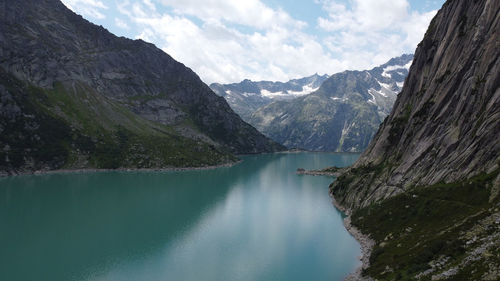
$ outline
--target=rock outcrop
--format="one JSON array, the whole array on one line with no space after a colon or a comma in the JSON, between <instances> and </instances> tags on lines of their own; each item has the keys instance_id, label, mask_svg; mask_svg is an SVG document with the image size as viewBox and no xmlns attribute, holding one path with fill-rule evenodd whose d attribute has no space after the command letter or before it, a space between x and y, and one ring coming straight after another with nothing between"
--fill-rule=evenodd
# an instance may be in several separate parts
<instances>
[{"instance_id":1,"label":"rock outcrop","mask_svg":"<svg viewBox=\"0 0 500 281\"><path fill-rule=\"evenodd\" d=\"M3 169L15 170L23 167L27 169L74 167L64 153L78 159L78 164L102 167L97 160L100 154L95 148L105 143L107 147L120 147L120 139L126 149L119 149L116 154L124 154L136 148L138 161L119 161L112 166L133 166L139 165L153 167L167 165L177 166L214 164L235 159L230 154L270 152L284 148L261 134L232 111L224 99L214 94L195 73L153 45L140 40L132 40L115 36L102 27L94 25L68 9L59 0L1 0L0 5L0 68L3 77L1 86L2 100L2 120L0 129L2 136L0 163ZM32 116L34 127L40 127L42 123L60 123L70 140L60 144L66 149L54 166L31 151L29 145L19 147L19 139L31 137L24 128L9 126L15 115L19 117L16 122ZM87 146L73 142L81 136L91 140ZM156 153L153 148L159 145L165 149L165 153ZM14 165L11 157L20 157L20 162ZM29 113L22 111L29 107ZM168 144L176 144L167 148ZM53 141L40 140L49 143Z\"/></svg>"},{"instance_id":2,"label":"rock outcrop","mask_svg":"<svg viewBox=\"0 0 500 281\"><path fill-rule=\"evenodd\" d=\"M368 148L354 165L339 176L331 185L331 192L336 202L350 214L351 224L375 241L368 265L363 271L363 275L378 280L498 280L500 269L500 50L500 2L493 0L448 0L433 19L423 40L418 46L408 77L391 113L384 121Z\"/></svg>"},{"instance_id":3,"label":"rock outcrop","mask_svg":"<svg viewBox=\"0 0 500 281\"><path fill-rule=\"evenodd\" d=\"M499 20L500 2L488 0L478 1L456 1L447 1L431 23L423 40L418 46L409 75L391 113L382 124L373 140L360 158L343 178L333 184L332 192L339 203L349 208L358 208L408 190L416 186L425 186L443 182L454 182L467 179L482 173L490 173L499 167L500 155L500 51Z\"/></svg>"}]
</instances>

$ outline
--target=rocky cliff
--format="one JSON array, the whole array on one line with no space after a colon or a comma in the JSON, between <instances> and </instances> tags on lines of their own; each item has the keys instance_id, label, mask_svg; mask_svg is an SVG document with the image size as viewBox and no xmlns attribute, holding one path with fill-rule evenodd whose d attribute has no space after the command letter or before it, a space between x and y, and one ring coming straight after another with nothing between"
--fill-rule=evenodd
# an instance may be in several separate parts
<instances>
[{"instance_id":1,"label":"rocky cliff","mask_svg":"<svg viewBox=\"0 0 500 281\"><path fill-rule=\"evenodd\" d=\"M498 168L500 145L500 106L499 14L499 1L459 1L448 1L431 23L423 40L417 48L410 73L390 115L385 119L373 140L358 161L354 164L354 169L367 171L364 176L358 177L346 187L334 186L334 195L346 206L356 208L407 190L415 186L430 185L440 182L450 182L466 179L484 172L488 173Z\"/></svg>"},{"instance_id":2,"label":"rocky cliff","mask_svg":"<svg viewBox=\"0 0 500 281\"><path fill-rule=\"evenodd\" d=\"M409 55L403 55L371 70L359 71L347 71L335 74L325 80L318 90L308 95L291 100L276 101L260 108L250 117L249 122L266 135L290 148L298 148L323 151L360 152L366 148L376 131L379 125L389 113L398 93L401 89L413 56Z\"/></svg>"},{"instance_id":3,"label":"rocky cliff","mask_svg":"<svg viewBox=\"0 0 500 281\"><path fill-rule=\"evenodd\" d=\"M2 137L0 161L1 170L66 168L81 167L147 167L205 165L230 161L235 158L229 153L254 153L275 151L283 148L264 136L240 119L231 109L223 98L217 96L199 78L195 73L153 45L142 41L116 37L102 27L92 24L68 9L59 0L45 0L11 1L1 0L0 5L0 30L1 116L0 129ZM45 130L54 126L63 136L52 139ZM31 147L36 142L44 144L43 148ZM102 157L106 158L112 165L103 164ZM53 151L46 156L47 148Z\"/></svg>"},{"instance_id":4,"label":"rocky cliff","mask_svg":"<svg viewBox=\"0 0 500 281\"><path fill-rule=\"evenodd\" d=\"M500 269L500 49L500 0L448 0L432 21L423 40L418 46L408 77L391 113L385 120L367 149L356 163L332 183L331 192L338 203L351 213L352 223L376 242L363 273L365 277L381 280L498 280Z\"/></svg>"}]
</instances>

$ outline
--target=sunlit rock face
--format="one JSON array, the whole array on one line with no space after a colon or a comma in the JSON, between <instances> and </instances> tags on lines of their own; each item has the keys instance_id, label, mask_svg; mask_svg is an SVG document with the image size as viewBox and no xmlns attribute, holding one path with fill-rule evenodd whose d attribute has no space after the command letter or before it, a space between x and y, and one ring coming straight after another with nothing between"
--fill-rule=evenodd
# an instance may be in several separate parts
<instances>
[{"instance_id":1,"label":"sunlit rock face","mask_svg":"<svg viewBox=\"0 0 500 281\"><path fill-rule=\"evenodd\" d=\"M432 21L423 40L418 46L409 74L390 114L385 120L367 149L354 166L353 170L344 177L349 180L334 182L332 191L339 202L348 207L357 208L405 191L415 186L424 186L442 182L449 182L465 180L481 173L490 173L499 167L500 141L500 50L498 46L500 22L498 16L500 1L467 1L447 1ZM500 184L500 179L496 179L496 185Z\"/></svg>"}]
</instances>

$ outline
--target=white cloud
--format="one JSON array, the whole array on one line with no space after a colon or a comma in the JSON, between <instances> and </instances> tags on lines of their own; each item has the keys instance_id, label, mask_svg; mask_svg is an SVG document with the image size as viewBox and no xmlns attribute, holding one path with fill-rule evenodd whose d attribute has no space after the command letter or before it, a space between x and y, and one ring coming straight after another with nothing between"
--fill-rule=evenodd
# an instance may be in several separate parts
<instances>
[{"instance_id":1,"label":"white cloud","mask_svg":"<svg viewBox=\"0 0 500 281\"><path fill-rule=\"evenodd\" d=\"M68 8L82 15L97 19L104 19L105 17L101 10L104 9L108 9L108 7L102 2L98 0L61 0Z\"/></svg>"},{"instance_id":2,"label":"white cloud","mask_svg":"<svg viewBox=\"0 0 500 281\"><path fill-rule=\"evenodd\" d=\"M298 27L306 26L305 22L299 21L291 18L285 11L272 9L264 4L259 0L232 1L224 0L206 0L202 1L196 0L159 0L163 4L172 7L177 14L195 16L206 21L219 21L224 20L228 22L249 26L261 29L266 29L274 25L290 25Z\"/></svg>"},{"instance_id":3,"label":"white cloud","mask_svg":"<svg viewBox=\"0 0 500 281\"><path fill-rule=\"evenodd\" d=\"M85 16L101 19L107 15L114 20L115 26L125 30L129 36L139 38L155 44L174 58L192 68L206 82L237 82L244 79L284 81L317 73L322 74L331 74L348 69L367 69L385 62L389 59L405 52L413 52L436 11L421 13L412 10L407 0L351 0L347 2L338 0L315 0L316 4L322 7L327 15L308 23L294 18L281 8L273 8L265 4L267 0L131 0L115 1L93 0L63 0L66 5ZM114 6L109 9L103 2Z\"/></svg>"},{"instance_id":4,"label":"white cloud","mask_svg":"<svg viewBox=\"0 0 500 281\"><path fill-rule=\"evenodd\" d=\"M410 15L408 20L402 23L401 22L401 27L404 32L406 36L405 45L410 46L416 46L421 41L430 22L435 15L437 11L436 10L421 14L415 12Z\"/></svg>"},{"instance_id":5,"label":"white cloud","mask_svg":"<svg viewBox=\"0 0 500 281\"><path fill-rule=\"evenodd\" d=\"M430 21L437 11L432 11L425 13L414 12L410 13L410 6L407 0L352 0L350 8L333 0L320 0L316 2L321 4L324 10L328 13L328 17L319 17L318 26L331 34L324 42L329 48L333 55L345 63L346 68L353 69L365 69L383 63L392 57L399 55L404 52L413 52L419 42L422 38Z\"/></svg>"},{"instance_id":6,"label":"white cloud","mask_svg":"<svg viewBox=\"0 0 500 281\"><path fill-rule=\"evenodd\" d=\"M115 25L120 28L122 29L126 29L126 30L130 29L130 28L127 23L119 18L115 18Z\"/></svg>"},{"instance_id":7,"label":"white cloud","mask_svg":"<svg viewBox=\"0 0 500 281\"><path fill-rule=\"evenodd\" d=\"M150 0L143 0L143 2L150 10L155 11L156 11L156 7L154 3Z\"/></svg>"},{"instance_id":8,"label":"white cloud","mask_svg":"<svg viewBox=\"0 0 500 281\"><path fill-rule=\"evenodd\" d=\"M322 46L314 38L303 31L304 23L294 20L282 10L274 10L257 1L239 2L214 0L199 2L187 0L177 3L174 14L160 13L139 3L126 3L120 6L119 10L139 26L141 31L137 38L152 42L176 59L195 70L205 82L235 82L248 78L254 80L283 80L310 75L316 72L323 73L330 73L336 68L340 68L340 63L332 59ZM254 27L251 32L240 31L234 24ZM191 15L202 20L202 24L192 22ZM175 5L174 1L163 0L164 4Z\"/></svg>"},{"instance_id":9,"label":"white cloud","mask_svg":"<svg viewBox=\"0 0 500 281\"><path fill-rule=\"evenodd\" d=\"M328 31L333 31L349 29L357 32L370 31L378 31L394 27L394 24L405 20L407 16L407 12L409 5L406 0L354 0L351 2L352 6L349 10L344 4L340 4L333 0L322 0L317 3L320 3L329 16L328 18L319 18L318 22L321 27Z\"/></svg>"}]
</instances>

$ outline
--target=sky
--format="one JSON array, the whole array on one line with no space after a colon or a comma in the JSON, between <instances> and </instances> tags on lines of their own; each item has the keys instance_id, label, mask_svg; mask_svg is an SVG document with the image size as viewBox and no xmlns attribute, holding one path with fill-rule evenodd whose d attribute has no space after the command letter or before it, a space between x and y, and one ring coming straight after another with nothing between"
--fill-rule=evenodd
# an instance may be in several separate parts
<instances>
[{"instance_id":1,"label":"sky","mask_svg":"<svg viewBox=\"0 0 500 281\"><path fill-rule=\"evenodd\" d=\"M205 83L231 83L249 79L253 80L282 81L318 74L332 74L346 70L357 70L370 69L404 53L413 53L424 34L432 18L446 0L61 0L67 7L97 25L101 25L116 35L151 42L174 58L195 71Z\"/></svg>"}]
</instances>

